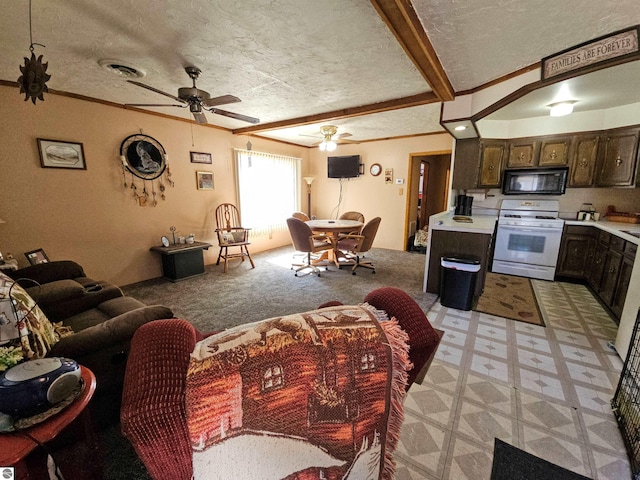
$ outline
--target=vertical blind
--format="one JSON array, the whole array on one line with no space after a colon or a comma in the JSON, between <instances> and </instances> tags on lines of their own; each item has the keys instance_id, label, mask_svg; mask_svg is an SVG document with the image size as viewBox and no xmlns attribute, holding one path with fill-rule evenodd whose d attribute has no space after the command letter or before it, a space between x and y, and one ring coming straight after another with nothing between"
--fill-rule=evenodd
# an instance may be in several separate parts
<instances>
[{"instance_id":1,"label":"vertical blind","mask_svg":"<svg viewBox=\"0 0 640 480\"><path fill-rule=\"evenodd\" d=\"M239 206L243 225L251 228L251 236L266 236L275 231L287 229L286 220L295 211L299 210L300 188L301 179L300 175L301 159L297 158L247 150L235 149L237 177L239 197Z\"/></svg>"}]
</instances>

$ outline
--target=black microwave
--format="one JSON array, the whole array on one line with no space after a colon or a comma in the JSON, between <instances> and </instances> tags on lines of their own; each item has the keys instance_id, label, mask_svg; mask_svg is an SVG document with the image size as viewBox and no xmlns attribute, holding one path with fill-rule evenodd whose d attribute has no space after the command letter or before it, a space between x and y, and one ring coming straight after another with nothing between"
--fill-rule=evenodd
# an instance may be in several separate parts
<instances>
[{"instance_id":1,"label":"black microwave","mask_svg":"<svg viewBox=\"0 0 640 480\"><path fill-rule=\"evenodd\" d=\"M565 193L568 176L568 167L560 167L558 168L532 169L508 169L504 171L502 187L502 193L506 195L535 194L552 195L561 195Z\"/></svg>"}]
</instances>

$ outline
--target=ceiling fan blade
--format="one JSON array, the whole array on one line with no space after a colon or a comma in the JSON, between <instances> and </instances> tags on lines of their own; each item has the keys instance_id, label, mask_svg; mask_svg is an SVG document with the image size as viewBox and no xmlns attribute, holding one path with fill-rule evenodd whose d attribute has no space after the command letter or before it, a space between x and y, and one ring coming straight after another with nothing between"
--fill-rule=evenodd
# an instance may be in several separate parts
<instances>
[{"instance_id":1,"label":"ceiling fan blade","mask_svg":"<svg viewBox=\"0 0 640 480\"><path fill-rule=\"evenodd\" d=\"M189 105L183 104L130 104L128 103L123 105L127 106L146 107L176 107L185 108Z\"/></svg>"},{"instance_id":2,"label":"ceiling fan blade","mask_svg":"<svg viewBox=\"0 0 640 480\"><path fill-rule=\"evenodd\" d=\"M347 132L343 133L342 133L337 136L337 138L343 138L352 136L352 134Z\"/></svg>"},{"instance_id":3,"label":"ceiling fan blade","mask_svg":"<svg viewBox=\"0 0 640 480\"><path fill-rule=\"evenodd\" d=\"M224 111L226 110L221 110L213 108L208 109L213 113L244 121L250 123L256 124L261 121L257 118L252 117L232 112Z\"/></svg>"},{"instance_id":4,"label":"ceiling fan blade","mask_svg":"<svg viewBox=\"0 0 640 480\"><path fill-rule=\"evenodd\" d=\"M233 103L236 103L241 101L239 98L232 95L225 95L203 100L203 104L208 107L211 107Z\"/></svg>"},{"instance_id":5,"label":"ceiling fan blade","mask_svg":"<svg viewBox=\"0 0 640 480\"><path fill-rule=\"evenodd\" d=\"M185 100L171 94L162 91L155 88L139 82L132 80L127 80L127 83L128 82L141 87L162 95L166 96L175 100L182 103L186 103Z\"/></svg>"},{"instance_id":6,"label":"ceiling fan blade","mask_svg":"<svg viewBox=\"0 0 640 480\"><path fill-rule=\"evenodd\" d=\"M315 138L323 138L322 135L316 135L300 133L297 135L301 136Z\"/></svg>"},{"instance_id":7,"label":"ceiling fan blade","mask_svg":"<svg viewBox=\"0 0 640 480\"><path fill-rule=\"evenodd\" d=\"M338 144L359 144L360 142L352 140L342 139L337 139L334 141Z\"/></svg>"},{"instance_id":8,"label":"ceiling fan blade","mask_svg":"<svg viewBox=\"0 0 640 480\"><path fill-rule=\"evenodd\" d=\"M207 118L206 117L204 113L200 112L192 112L193 115L195 120L198 124L208 124Z\"/></svg>"}]
</instances>

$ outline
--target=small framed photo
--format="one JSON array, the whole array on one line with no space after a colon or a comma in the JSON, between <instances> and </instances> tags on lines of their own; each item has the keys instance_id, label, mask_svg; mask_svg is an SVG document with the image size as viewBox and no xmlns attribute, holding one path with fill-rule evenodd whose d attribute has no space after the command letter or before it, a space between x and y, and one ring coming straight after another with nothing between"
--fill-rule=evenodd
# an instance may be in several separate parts
<instances>
[{"instance_id":1,"label":"small framed photo","mask_svg":"<svg viewBox=\"0 0 640 480\"><path fill-rule=\"evenodd\" d=\"M214 190L214 185L213 172L203 171L196 171L197 182L197 186L198 190Z\"/></svg>"},{"instance_id":2,"label":"small framed photo","mask_svg":"<svg viewBox=\"0 0 640 480\"><path fill-rule=\"evenodd\" d=\"M50 262L46 254L42 248L28 252L25 252L25 256L31 265L35 265Z\"/></svg>"},{"instance_id":3,"label":"small framed photo","mask_svg":"<svg viewBox=\"0 0 640 480\"><path fill-rule=\"evenodd\" d=\"M80 169L86 170L85 158L82 143L60 141L43 139L37 138L41 165L44 168L57 168Z\"/></svg>"},{"instance_id":4,"label":"small framed photo","mask_svg":"<svg viewBox=\"0 0 640 480\"><path fill-rule=\"evenodd\" d=\"M212 156L210 153L194 152L192 152L194 151L190 152L191 163L212 164Z\"/></svg>"}]
</instances>

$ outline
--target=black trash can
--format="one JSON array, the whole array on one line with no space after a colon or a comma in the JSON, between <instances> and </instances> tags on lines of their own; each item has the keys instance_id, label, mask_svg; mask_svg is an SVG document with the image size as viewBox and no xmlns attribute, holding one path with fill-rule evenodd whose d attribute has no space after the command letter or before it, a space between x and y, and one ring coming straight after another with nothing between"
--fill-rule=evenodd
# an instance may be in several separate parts
<instances>
[{"instance_id":1,"label":"black trash can","mask_svg":"<svg viewBox=\"0 0 640 480\"><path fill-rule=\"evenodd\" d=\"M480 270L480 257L461 255L449 255L441 257L440 303L444 306L467 311L472 309L473 305L475 288L478 274Z\"/></svg>"}]
</instances>

